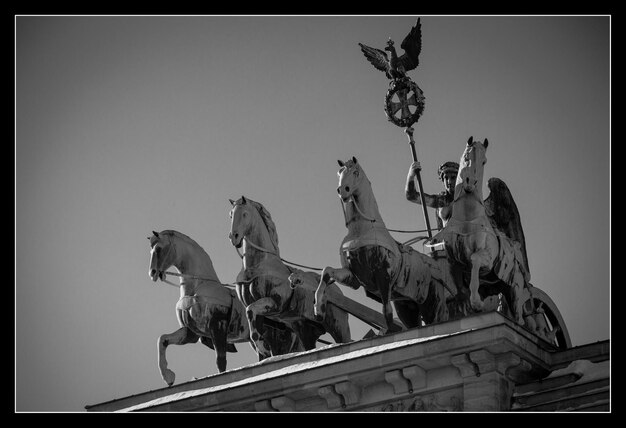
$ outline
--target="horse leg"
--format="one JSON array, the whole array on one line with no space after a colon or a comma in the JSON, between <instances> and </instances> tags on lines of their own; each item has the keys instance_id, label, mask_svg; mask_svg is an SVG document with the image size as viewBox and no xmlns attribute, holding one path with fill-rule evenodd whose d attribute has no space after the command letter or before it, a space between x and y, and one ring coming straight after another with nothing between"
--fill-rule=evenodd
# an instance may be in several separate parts
<instances>
[{"instance_id":1,"label":"horse leg","mask_svg":"<svg viewBox=\"0 0 626 428\"><path fill-rule=\"evenodd\" d=\"M519 325L525 326L523 310L524 302L522 298L524 290L525 285L525 281L523 276L521 272L517 270L514 276L514 282L510 288L510 297L511 309L514 313L513 314ZM532 295L531 298L532 301Z\"/></svg>"},{"instance_id":2,"label":"horse leg","mask_svg":"<svg viewBox=\"0 0 626 428\"><path fill-rule=\"evenodd\" d=\"M325 291L331 280L331 276L334 269L330 267L324 268L320 277L320 281L317 288L315 292L314 305L314 314L317 320L321 320L325 318L326 312L326 304Z\"/></svg>"},{"instance_id":3,"label":"horse leg","mask_svg":"<svg viewBox=\"0 0 626 428\"><path fill-rule=\"evenodd\" d=\"M272 313L278 313L280 308L274 299L270 297L266 297L258 300L249 305L246 309L246 314L250 328L250 338L254 343L258 353L266 357L271 356L271 349L266 345L258 328L257 327L257 321L258 317Z\"/></svg>"},{"instance_id":4,"label":"horse leg","mask_svg":"<svg viewBox=\"0 0 626 428\"><path fill-rule=\"evenodd\" d=\"M480 312L484 307L484 303L480 296L478 291L480 283L479 273L481 267L489 265L486 259L488 258L488 253L484 248L470 255L470 259L472 264L470 286L470 303L473 309Z\"/></svg>"},{"instance_id":5,"label":"horse leg","mask_svg":"<svg viewBox=\"0 0 626 428\"><path fill-rule=\"evenodd\" d=\"M321 331L315 326L308 322L304 321L297 321L292 325L296 335L299 339L301 343L304 350L308 350L315 349L317 340L323 333L323 331Z\"/></svg>"},{"instance_id":6,"label":"horse leg","mask_svg":"<svg viewBox=\"0 0 626 428\"><path fill-rule=\"evenodd\" d=\"M216 354L216 364L220 373L225 371L227 363L226 359L227 347L227 319L217 319L217 317L212 317L209 323L208 327L212 340Z\"/></svg>"},{"instance_id":7,"label":"horse leg","mask_svg":"<svg viewBox=\"0 0 626 428\"><path fill-rule=\"evenodd\" d=\"M299 352L305 350L297 334L290 328L279 328L271 327L264 323L264 332L260 335L263 341L271 351L271 355L282 355L294 352ZM255 348L260 361L266 357L261 355ZM260 327L257 323L257 330Z\"/></svg>"},{"instance_id":8,"label":"horse leg","mask_svg":"<svg viewBox=\"0 0 626 428\"><path fill-rule=\"evenodd\" d=\"M346 343L352 341L349 320L349 314L344 310L336 306L331 304L328 308L324 324L328 326L327 330L335 342L336 343Z\"/></svg>"},{"instance_id":9,"label":"horse leg","mask_svg":"<svg viewBox=\"0 0 626 428\"><path fill-rule=\"evenodd\" d=\"M314 313L317 320L319 321L324 319L326 315L326 304L325 291L327 286L335 282L348 286L355 289L359 288L361 284L356 281L354 276L350 270L345 268L334 269L330 267L325 267L320 276L320 281L315 293Z\"/></svg>"},{"instance_id":10,"label":"horse leg","mask_svg":"<svg viewBox=\"0 0 626 428\"><path fill-rule=\"evenodd\" d=\"M393 303L399 318L406 327L408 328L421 327L420 308L416 301L394 301Z\"/></svg>"},{"instance_id":11,"label":"horse leg","mask_svg":"<svg viewBox=\"0 0 626 428\"><path fill-rule=\"evenodd\" d=\"M387 327L385 334L398 332L403 330L395 324L393 317L393 310L390 297L390 285L388 279L385 275L379 273L375 275L376 283L378 284L382 300L382 306L383 315L385 319Z\"/></svg>"},{"instance_id":12,"label":"horse leg","mask_svg":"<svg viewBox=\"0 0 626 428\"><path fill-rule=\"evenodd\" d=\"M161 335L158 339L158 363L161 375L164 381L170 386L175 382L175 373L167 368L166 349L170 344L181 345L189 343L196 343L199 338L198 336L186 327L182 327L173 333Z\"/></svg>"},{"instance_id":13,"label":"horse leg","mask_svg":"<svg viewBox=\"0 0 626 428\"><path fill-rule=\"evenodd\" d=\"M434 307L433 315L433 319L425 321L426 325L435 322L447 322L450 318L450 314L447 302L447 295L452 295L452 293L446 286L442 278L438 278L433 276L433 278L429 286L429 295L425 303L430 307ZM457 292L460 289L456 288Z\"/></svg>"}]
</instances>

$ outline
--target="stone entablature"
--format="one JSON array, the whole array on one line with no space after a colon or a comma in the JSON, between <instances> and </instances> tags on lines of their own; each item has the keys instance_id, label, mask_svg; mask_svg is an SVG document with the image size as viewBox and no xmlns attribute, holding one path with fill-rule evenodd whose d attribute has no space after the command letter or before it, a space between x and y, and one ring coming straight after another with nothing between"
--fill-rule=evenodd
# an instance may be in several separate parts
<instances>
[{"instance_id":1,"label":"stone entablature","mask_svg":"<svg viewBox=\"0 0 626 428\"><path fill-rule=\"evenodd\" d=\"M340 411L510 411L515 386L546 378L555 367L567 363L560 354L570 352L571 361L576 357L571 350L558 352L553 346L496 312L490 312L458 320L344 344L332 345L305 352L285 355L183 384L87 407L90 411Z\"/></svg>"}]
</instances>

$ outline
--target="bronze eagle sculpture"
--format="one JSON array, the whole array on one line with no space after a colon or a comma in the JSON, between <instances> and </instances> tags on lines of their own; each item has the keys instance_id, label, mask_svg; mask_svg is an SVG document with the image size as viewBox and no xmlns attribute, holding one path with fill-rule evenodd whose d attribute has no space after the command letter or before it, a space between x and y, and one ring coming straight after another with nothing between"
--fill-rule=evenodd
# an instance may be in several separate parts
<instances>
[{"instance_id":1,"label":"bronze eagle sculpture","mask_svg":"<svg viewBox=\"0 0 626 428\"><path fill-rule=\"evenodd\" d=\"M405 52L402 56L398 57L393 40L389 39L386 47L382 50L370 47L359 42L359 46L369 62L376 68L384 72L389 79L400 79L405 77L407 72L415 68L419 65L419 55L421 51L421 28L420 17L415 25L401 43L401 47ZM389 57L385 51L389 51Z\"/></svg>"}]
</instances>

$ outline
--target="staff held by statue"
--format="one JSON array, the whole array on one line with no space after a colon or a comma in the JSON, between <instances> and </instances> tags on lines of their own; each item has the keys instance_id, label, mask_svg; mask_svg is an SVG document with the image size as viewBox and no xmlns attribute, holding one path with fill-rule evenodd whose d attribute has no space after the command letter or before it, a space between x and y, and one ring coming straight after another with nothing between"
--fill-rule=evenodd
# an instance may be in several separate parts
<instances>
[{"instance_id":1,"label":"staff held by statue","mask_svg":"<svg viewBox=\"0 0 626 428\"><path fill-rule=\"evenodd\" d=\"M405 52L402 56L398 57L393 41L389 39L384 50L374 48L358 43L362 51L370 63L379 70L383 71L390 80L390 85L385 98L385 112L388 120L398 126L405 128L405 132L408 136L413 162L417 161L417 156L413 134L413 124L417 122L424 110L424 96L420 88L405 74L419 65L419 55L421 51L421 25L419 17L416 24L402 42L401 47ZM420 194L421 204L429 240L433 239L423 189L420 173L418 169L415 175Z\"/></svg>"},{"instance_id":2,"label":"staff held by statue","mask_svg":"<svg viewBox=\"0 0 626 428\"><path fill-rule=\"evenodd\" d=\"M420 195L421 204L427 230L429 241L432 240L432 233L429 220L427 209L420 172L421 171L417 170L415 176L417 182ZM417 160L417 156L415 146L415 142L413 138L413 127L409 125L405 130L409 138L409 143L412 154L413 161L416 162Z\"/></svg>"}]
</instances>

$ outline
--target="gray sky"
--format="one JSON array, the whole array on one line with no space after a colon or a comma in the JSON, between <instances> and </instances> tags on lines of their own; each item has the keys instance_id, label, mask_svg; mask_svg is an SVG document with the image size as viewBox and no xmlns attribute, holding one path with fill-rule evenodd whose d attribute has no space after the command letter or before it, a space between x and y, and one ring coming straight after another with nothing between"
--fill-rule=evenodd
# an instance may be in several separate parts
<instances>
[{"instance_id":1,"label":"gray sky","mask_svg":"<svg viewBox=\"0 0 626 428\"><path fill-rule=\"evenodd\" d=\"M420 207L405 200L404 183L412 159L404 132L386 120L382 107L389 80L367 62L356 43L382 48L390 36L399 45L417 17L50 17L16 16L16 186L15 381L17 411L82 411L85 406L165 386L157 368L157 337L178 329L175 313L178 290L148 278L149 244L146 238L152 230L175 229L195 239L210 255L221 282L233 283L242 263L228 240L230 199L244 195L264 204L276 222L282 257L313 267L339 266L338 248L346 232L336 191L338 160L356 156L370 179L383 218L390 229L416 229L425 226ZM484 189L489 176L506 181L519 208L525 235L533 284L549 294L561 311L575 346L610 338L610 226L609 17L422 17L423 46L419 67L408 74L425 93L425 112L414 128L425 191L432 194L442 190L435 171L443 161L460 159L467 138L489 139ZM215 353L201 344L168 347L168 361L179 382L216 373ZM228 369L257 362L249 344L240 344L238 354L228 354ZM345 295L376 309L381 309L360 290L341 289ZM369 328L357 320L351 322L353 337L359 339ZM402 242L411 236L394 234Z\"/></svg>"}]
</instances>

